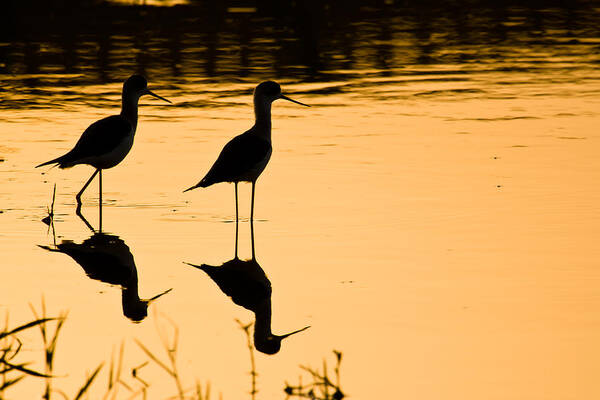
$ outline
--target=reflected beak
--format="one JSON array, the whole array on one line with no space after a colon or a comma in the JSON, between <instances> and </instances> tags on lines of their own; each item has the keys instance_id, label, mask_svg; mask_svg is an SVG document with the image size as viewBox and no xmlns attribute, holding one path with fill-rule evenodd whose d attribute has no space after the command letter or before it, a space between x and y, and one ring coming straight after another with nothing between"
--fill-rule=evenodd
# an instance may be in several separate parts
<instances>
[{"instance_id":1,"label":"reflected beak","mask_svg":"<svg viewBox=\"0 0 600 400\"><path fill-rule=\"evenodd\" d=\"M282 94L281 94L279 98L284 99L289 101L303 106L310 107L309 105L296 101Z\"/></svg>"},{"instance_id":2,"label":"reflected beak","mask_svg":"<svg viewBox=\"0 0 600 400\"><path fill-rule=\"evenodd\" d=\"M159 294L147 300L148 305L149 304L160 297L172 291L172 288L171 288L167 290L166 291Z\"/></svg>"},{"instance_id":3,"label":"reflected beak","mask_svg":"<svg viewBox=\"0 0 600 400\"><path fill-rule=\"evenodd\" d=\"M309 326L307 326L303 328L290 333L284 335L278 336L281 340L288 337L292 335L303 331L311 327Z\"/></svg>"},{"instance_id":4,"label":"reflected beak","mask_svg":"<svg viewBox=\"0 0 600 400\"><path fill-rule=\"evenodd\" d=\"M173 103L167 99L160 96L154 93L148 89L146 89L145 94L148 94L154 97L165 101L169 103Z\"/></svg>"}]
</instances>

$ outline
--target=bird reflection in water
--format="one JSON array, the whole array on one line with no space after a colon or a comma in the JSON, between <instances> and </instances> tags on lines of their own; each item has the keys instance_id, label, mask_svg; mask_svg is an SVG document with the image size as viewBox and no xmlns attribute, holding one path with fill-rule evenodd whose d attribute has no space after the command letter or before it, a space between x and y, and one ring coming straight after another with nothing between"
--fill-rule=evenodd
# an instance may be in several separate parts
<instances>
[{"instance_id":1,"label":"bird reflection in water","mask_svg":"<svg viewBox=\"0 0 600 400\"><path fill-rule=\"evenodd\" d=\"M103 233L100 229L97 233L82 215L78 214L92 231L92 235L80 244L75 243L69 240L63 240L60 244L52 246L38 246L52 252L58 252L66 254L72 258L82 267L89 278L110 284L120 286L122 291L122 307L124 316L135 322L140 322L147 316L149 304L173 289L169 289L149 299L140 299L138 292L138 276L134 258L129 248L119 236Z\"/></svg>"},{"instance_id":2,"label":"bird reflection in water","mask_svg":"<svg viewBox=\"0 0 600 400\"><path fill-rule=\"evenodd\" d=\"M306 330L309 326L284 335L276 335L272 333L271 328L272 305L271 300L271 284L264 271L256 260L254 246L254 231L252 220L251 223L252 258L248 260L240 260L237 255L238 239L238 230L236 222L235 257L219 266L187 264L203 270L234 303L251 311L255 314L254 335L254 345L257 350L266 354L274 354L280 351L282 340L296 333Z\"/></svg>"}]
</instances>

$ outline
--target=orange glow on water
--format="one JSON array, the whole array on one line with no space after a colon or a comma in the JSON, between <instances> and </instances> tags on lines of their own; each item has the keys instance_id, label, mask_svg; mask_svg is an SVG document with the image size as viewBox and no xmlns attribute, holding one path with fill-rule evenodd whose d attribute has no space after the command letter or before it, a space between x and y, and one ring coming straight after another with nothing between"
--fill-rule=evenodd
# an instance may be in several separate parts
<instances>
[{"instance_id":1,"label":"orange glow on water","mask_svg":"<svg viewBox=\"0 0 600 400\"><path fill-rule=\"evenodd\" d=\"M333 348L343 352L342 387L352 398L487 399L578 399L599 397L596 362L600 356L599 271L600 204L598 146L599 73L593 64L597 42L586 36L566 50L561 32L550 45L532 43L534 47L449 44L420 48L421 39L400 29L375 49L388 51L387 61L405 57L421 60L406 66L361 65L374 57L373 48L357 46L358 65L328 69L329 79L294 79L293 74L280 78L284 93L312 108L277 100L273 106L273 156L257 184L255 218L256 258L272 287L272 332L279 335L310 325L309 329L287 339L274 357L256 352L259 398L281 398L285 381L296 382L300 364L318 366ZM75 195L93 171L88 166L40 171L33 166L68 151L91 122L118 111L121 82L78 84L71 75L61 76L69 85L54 87L45 75L17 75L9 88L3 108L0 153L0 249L2 268L0 312L9 312L14 325L31 317L28 305L43 296L50 314L69 310L57 357L58 387L74 394L86 375L125 341L125 365L135 367L146 359L132 338L161 353L162 346L156 330L170 329L165 315L179 328L179 364L184 383L210 382L214 397L239 398L250 390L249 359L245 336L234 321L252 322L254 313L232 302L205 273L184 263L220 265L234 257L235 235L233 185L222 183L182 194L206 173L226 142L252 125L251 91L264 72L230 81L197 76L192 57L179 60L191 73L171 82L167 67L156 67L149 87L173 102L173 106L148 97L141 100L139 125L132 151L120 165L103 173L103 231L119 237L121 253L134 258L141 300L174 288L149 306L149 317L136 325L123 316L122 289L87 277L80 264L64 254L49 253L37 245L53 246L53 237L42 222L56 182L55 240L82 243L93 235L75 214ZM239 257L250 258L250 185L240 184ZM143 367L140 377L151 382L150 398L167 398L177 391L158 367ZM98 228L97 185L94 181L84 196L83 215ZM233 52L224 52L214 67L226 75ZM19 387L26 399L40 394L42 384ZM21 85L39 77L38 89L27 92ZM493 62L495 51L507 56ZM27 338L35 351L36 335Z\"/></svg>"}]
</instances>

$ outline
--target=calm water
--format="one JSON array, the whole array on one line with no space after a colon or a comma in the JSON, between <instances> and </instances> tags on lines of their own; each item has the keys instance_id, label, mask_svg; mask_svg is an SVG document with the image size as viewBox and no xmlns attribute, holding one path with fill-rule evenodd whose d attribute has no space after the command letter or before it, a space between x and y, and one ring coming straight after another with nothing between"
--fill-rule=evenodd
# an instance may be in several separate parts
<instances>
[{"instance_id":1,"label":"calm water","mask_svg":"<svg viewBox=\"0 0 600 400\"><path fill-rule=\"evenodd\" d=\"M344 353L340 378L344 392L356 399L591 399L600 396L597 375L600 294L599 289L600 175L598 120L600 105L600 4L590 2L487 6L482 2L454 2L446 7L388 2L296 2L247 2L214 6L192 1L169 7L136 7L88 2L64 12L28 1L10 3L0 42L0 195L1 313L9 313L12 326L31 318L29 302L38 308L43 295L50 315L70 312L58 345L55 386L72 396L92 370L125 343L124 375L133 389L141 386L129 372L148 359L133 340L138 339L166 360L158 333L176 326L179 332L178 365L187 390L198 380L211 385L212 398L237 399L251 396L250 360L245 337L234 319L250 324L256 315L228 298L207 273L183 263L220 265L234 258L235 235L233 186L222 184L182 194L205 174L226 141L252 126L251 92L260 80L277 79L288 96L313 106L309 109L278 100L273 107L273 157L257 184L254 235L257 264L241 266L271 281L272 332L282 334L311 325L309 329L285 340L277 355L256 354L258 399L285 398L284 382L310 381L300 366L334 365L333 348ZM32 168L69 150L90 122L118 111L122 81L135 71L147 75L152 90L174 102L173 106L148 97L142 99L135 145L123 164L104 173L103 231L112 236L95 236L75 214L75 195L93 170L82 165L68 170ZM251 258L250 185L240 186L239 255L243 259ZM152 399L176 395L176 387L155 364L139 370ZM56 243L65 251L101 249L104 255L71 256L39 247L55 249L53 235L42 222L56 183ZM96 181L85 193L83 214L94 228L99 229ZM6 393L14 398L38 398L44 386L33 379ZM43 361L37 332L26 337L24 360ZM107 278L104 266L119 264L138 274ZM95 399L105 394L107 363L92 391ZM146 310L141 301L173 288L148 307L148 317L137 323ZM117 398L129 398L133 393L123 388Z\"/></svg>"}]
</instances>

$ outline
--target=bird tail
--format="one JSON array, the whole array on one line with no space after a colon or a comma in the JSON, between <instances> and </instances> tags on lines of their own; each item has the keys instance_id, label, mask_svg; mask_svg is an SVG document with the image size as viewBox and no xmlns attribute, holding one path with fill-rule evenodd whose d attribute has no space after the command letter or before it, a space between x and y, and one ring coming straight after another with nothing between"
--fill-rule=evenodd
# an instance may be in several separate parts
<instances>
[{"instance_id":1,"label":"bird tail","mask_svg":"<svg viewBox=\"0 0 600 400\"><path fill-rule=\"evenodd\" d=\"M203 269L208 266L204 264L201 265L198 265L186 262L183 262L183 263L199 269Z\"/></svg>"},{"instance_id":2,"label":"bird tail","mask_svg":"<svg viewBox=\"0 0 600 400\"><path fill-rule=\"evenodd\" d=\"M191 190L195 189L199 187L206 187L211 185L213 183L211 182L207 182L209 181L205 178L200 181L200 182L193 186L183 191L184 193Z\"/></svg>"},{"instance_id":3,"label":"bird tail","mask_svg":"<svg viewBox=\"0 0 600 400\"><path fill-rule=\"evenodd\" d=\"M60 161L60 157L40 164L35 167L36 168L37 168L48 165L53 164L58 164Z\"/></svg>"},{"instance_id":4,"label":"bird tail","mask_svg":"<svg viewBox=\"0 0 600 400\"><path fill-rule=\"evenodd\" d=\"M57 164L58 167L62 169L62 168L66 168L70 166L71 165L67 165L67 160L68 162L67 156L70 154L66 154L62 156L61 156L49 161L40 164L36 166L36 168L52 164Z\"/></svg>"},{"instance_id":5,"label":"bird tail","mask_svg":"<svg viewBox=\"0 0 600 400\"><path fill-rule=\"evenodd\" d=\"M38 247L39 247L46 250L53 252L60 252L60 249L51 247L49 246L42 245L38 245Z\"/></svg>"}]
</instances>

